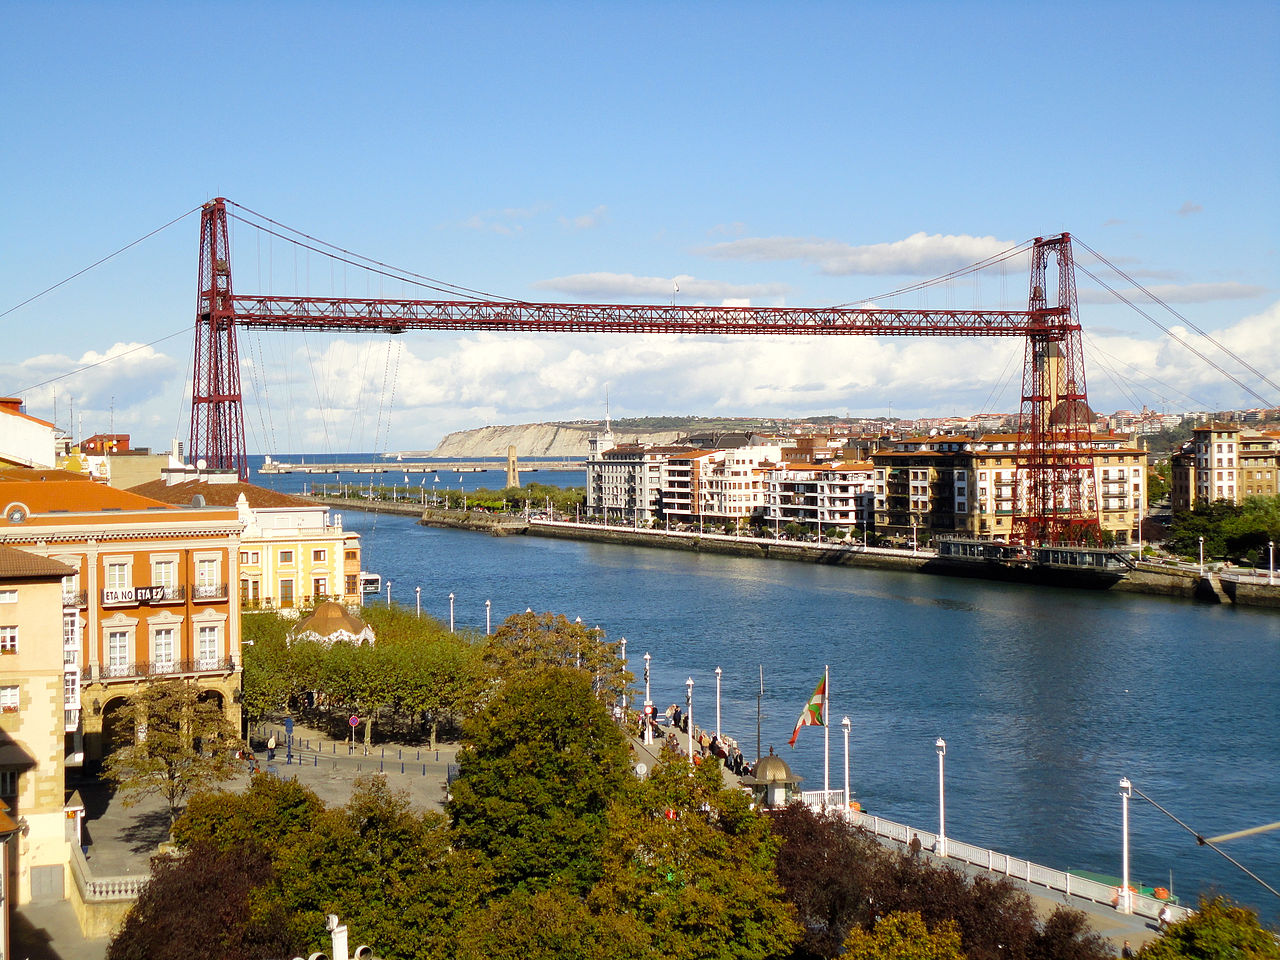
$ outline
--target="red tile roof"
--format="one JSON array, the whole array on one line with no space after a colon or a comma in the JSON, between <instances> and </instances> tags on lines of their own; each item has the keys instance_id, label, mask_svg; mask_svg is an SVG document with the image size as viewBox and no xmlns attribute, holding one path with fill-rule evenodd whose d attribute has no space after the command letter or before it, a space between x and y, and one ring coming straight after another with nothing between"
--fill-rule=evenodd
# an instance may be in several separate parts
<instances>
[{"instance_id":1,"label":"red tile roof","mask_svg":"<svg viewBox=\"0 0 1280 960\"><path fill-rule=\"evenodd\" d=\"M75 568L63 563L0 544L0 581L37 578L44 579L61 579L75 572Z\"/></svg>"},{"instance_id":2,"label":"red tile roof","mask_svg":"<svg viewBox=\"0 0 1280 960\"><path fill-rule=\"evenodd\" d=\"M207 506L235 507L240 495L244 495L250 508L293 507L324 507L311 500L242 482L226 483L214 483L195 479L169 485L161 478L130 488L129 492L169 504L189 506L196 495L202 496Z\"/></svg>"}]
</instances>

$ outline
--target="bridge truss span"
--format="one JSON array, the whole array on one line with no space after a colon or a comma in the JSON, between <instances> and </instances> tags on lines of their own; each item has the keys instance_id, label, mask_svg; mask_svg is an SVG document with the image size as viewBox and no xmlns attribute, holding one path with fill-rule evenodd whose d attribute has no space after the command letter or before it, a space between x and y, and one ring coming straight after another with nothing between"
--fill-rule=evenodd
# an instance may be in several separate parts
<instances>
[{"instance_id":1,"label":"bridge truss span","mask_svg":"<svg viewBox=\"0 0 1280 960\"><path fill-rule=\"evenodd\" d=\"M1014 538L1022 543L1083 542L1098 535L1098 502L1091 474L1090 422L1069 234L1033 241L1028 310L940 310L870 307L708 306L534 302L494 299L384 299L255 295L232 292L227 201L221 197L204 205L202 214L190 439L190 454L214 469L229 469L248 479L236 327L287 331L384 332L475 330L539 333L589 333L710 335L1023 337L1026 344L1016 463ZM1056 297L1048 295L1056 280Z\"/></svg>"}]
</instances>

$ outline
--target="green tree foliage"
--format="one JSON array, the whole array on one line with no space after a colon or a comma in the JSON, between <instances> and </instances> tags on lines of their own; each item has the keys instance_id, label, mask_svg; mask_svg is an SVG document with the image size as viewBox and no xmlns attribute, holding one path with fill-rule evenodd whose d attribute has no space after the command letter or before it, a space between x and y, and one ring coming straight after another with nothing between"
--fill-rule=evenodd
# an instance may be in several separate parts
<instances>
[{"instance_id":1,"label":"green tree foliage","mask_svg":"<svg viewBox=\"0 0 1280 960\"><path fill-rule=\"evenodd\" d=\"M546 890L534 893L518 890L494 901L471 917L459 938L458 960L532 960L536 958L555 958L559 960L640 960L654 955L647 948L647 933L634 918L626 915L595 915L582 899L562 890Z\"/></svg>"},{"instance_id":2,"label":"green tree foliage","mask_svg":"<svg viewBox=\"0 0 1280 960\"><path fill-rule=\"evenodd\" d=\"M1192 558L1198 558L1199 538L1204 536L1205 558L1222 558L1259 557L1265 550L1268 541L1280 540L1280 497L1251 496L1238 505L1222 499L1190 511L1178 512L1170 523L1166 545L1171 551Z\"/></svg>"},{"instance_id":3,"label":"green tree foliage","mask_svg":"<svg viewBox=\"0 0 1280 960\"><path fill-rule=\"evenodd\" d=\"M1262 928L1254 911L1234 904L1223 896L1201 900L1198 911L1184 920L1169 927L1161 936L1145 945L1136 955L1142 960L1260 960L1280 960L1280 945L1276 932Z\"/></svg>"},{"instance_id":4,"label":"green tree foliage","mask_svg":"<svg viewBox=\"0 0 1280 960\"><path fill-rule=\"evenodd\" d=\"M870 934L857 927L851 930L840 960L966 960L961 943L961 937L954 921L938 922L931 931L917 912L891 914L876 922Z\"/></svg>"},{"instance_id":5,"label":"green tree foliage","mask_svg":"<svg viewBox=\"0 0 1280 960\"><path fill-rule=\"evenodd\" d=\"M570 621L562 614L527 612L508 617L495 632L486 649L486 659L494 677L507 678L523 671L538 671L546 667L564 667L577 669L590 677L593 692L602 703L613 704L634 680L621 659L619 644L607 642L604 631L597 627L587 627L579 621Z\"/></svg>"},{"instance_id":6,"label":"green tree foliage","mask_svg":"<svg viewBox=\"0 0 1280 960\"><path fill-rule=\"evenodd\" d=\"M295 953L285 929L285 919L279 907L254 912L252 903L255 892L271 882L273 875L269 854L260 845L236 842L221 850L205 842L188 849L182 856L162 856L153 860L151 877L107 949L107 960L189 960L194 956L218 957L222 960L258 960L263 957L287 957Z\"/></svg>"},{"instance_id":7,"label":"green tree foliage","mask_svg":"<svg viewBox=\"0 0 1280 960\"><path fill-rule=\"evenodd\" d=\"M601 880L587 899L596 914L634 917L647 931L652 956L739 958L753 960L788 955L800 934L772 868L777 845L762 817L753 811L742 792L724 790L719 763L707 762L691 771L686 760L666 750L648 779L612 809Z\"/></svg>"},{"instance_id":8,"label":"green tree foliage","mask_svg":"<svg viewBox=\"0 0 1280 960\"><path fill-rule=\"evenodd\" d=\"M173 829L173 838L181 847L192 847L203 844L225 851L236 845L260 844L271 850L292 845L298 837L311 831L325 808L323 803L313 791L291 779L283 779L263 773L253 775L248 789L239 793L226 790L206 790L193 796Z\"/></svg>"},{"instance_id":9,"label":"green tree foliage","mask_svg":"<svg viewBox=\"0 0 1280 960\"><path fill-rule=\"evenodd\" d=\"M147 685L134 694L122 710L119 728L125 742L106 759L103 773L122 793L126 807L149 797L160 797L168 805L171 827L191 792L231 778L240 770L233 756L240 744L236 730L216 703L200 699L200 687L182 680L168 680Z\"/></svg>"},{"instance_id":10,"label":"green tree foliage","mask_svg":"<svg viewBox=\"0 0 1280 960\"><path fill-rule=\"evenodd\" d=\"M572 892L585 893L600 875L600 848L606 831L606 806L634 780L623 735L599 700L592 695L589 676L584 671L555 667L516 673L499 688L486 708L464 726L465 745L458 758L460 770L448 808L460 846L485 854L491 864L499 890L521 888L533 891L559 885Z\"/></svg>"}]
</instances>

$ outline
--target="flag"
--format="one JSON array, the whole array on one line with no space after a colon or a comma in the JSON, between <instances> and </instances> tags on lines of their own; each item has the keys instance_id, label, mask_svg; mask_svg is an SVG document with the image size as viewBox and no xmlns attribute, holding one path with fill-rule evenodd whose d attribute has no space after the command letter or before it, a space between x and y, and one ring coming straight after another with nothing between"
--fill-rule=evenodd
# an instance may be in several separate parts
<instances>
[{"instance_id":1,"label":"flag","mask_svg":"<svg viewBox=\"0 0 1280 960\"><path fill-rule=\"evenodd\" d=\"M813 725L826 727L827 678L824 672L824 677L819 683L813 695L802 711L789 742L790 746L794 747L801 727Z\"/></svg>"}]
</instances>

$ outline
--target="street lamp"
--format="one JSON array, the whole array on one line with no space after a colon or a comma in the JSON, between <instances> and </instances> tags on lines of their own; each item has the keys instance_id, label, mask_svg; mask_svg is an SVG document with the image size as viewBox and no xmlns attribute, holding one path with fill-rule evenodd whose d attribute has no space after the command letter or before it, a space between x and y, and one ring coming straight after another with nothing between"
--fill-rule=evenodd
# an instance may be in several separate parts
<instances>
[{"instance_id":1,"label":"street lamp","mask_svg":"<svg viewBox=\"0 0 1280 960\"><path fill-rule=\"evenodd\" d=\"M844 716L841 722L844 738L844 804L846 815L849 809L851 797L850 788L849 738L852 724L850 717Z\"/></svg>"},{"instance_id":2,"label":"street lamp","mask_svg":"<svg viewBox=\"0 0 1280 960\"><path fill-rule=\"evenodd\" d=\"M935 742L939 766L939 820L938 847L937 851L939 856L946 857L945 812L944 758L946 751L946 741L940 737Z\"/></svg>"},{"instance_id":3,"label":"street lamp","mask_svg":"<svg viewBox=\"0 0 1280 960\"><path fill-rule=\"evenodd\" d=\"M389 607L391 604L391 593L392 581L388 578L387 585L387 606Z\"/></svg>"},{"instance_id":4,"label":"street lamp","mask_svg":"<svg viewBox=\"0 0 1280 960\"><path fill-rule=\"evenodd\" d=\"M1130 886L1129 861L1129 801L1132 795L1132 785L1128 778L1120 778L1119 784L1122 801L1122 885L1116 905L1120 913L1127 914L1132 914L1132 900Z\"/></svg>"},{"instance_id":5,"label":"street lamp","mask_svg":"<svg viewBox=\"0 0 1280 960\"><path fill-rule=\"evenodd\" d=\"M689 677L686 682L686 719L688 739L688 743L689 763L691 768L694 764L693 741L694 726L692 718L692 692L694 684L693 678Z\"/></svg>"},{"instance_id":6,"label":"street lamp","mask_svg":"<svg viewBox=\"0 0 1280 960\"><path fill-rule=\"evenodd\" d=\"M715 670L716 684L716 736L718 742L721 736L721 683L722 669L718 665Z\"/></svg>"},{"instance_id":7,"label":"street lamp","mask_svg":"<svg viewBox=\"0 0 1280 960\"><path fill-rule=\"evenodd\" d=\"M491 632L491 600L486 599L485 603L486 615L486 636L489 636Z\"/></svg>"},{"instance_id":8,"label":"street lamp","mask_svg":"<svg viewBox=\"0 0 1280 960\"><path fill-rule=\"evenodd\" d=\"M421 586L416 586L415 590L416 610L418 619L421 617Z\"/></svg>"},{"instance_id":9,"label":"street lamp","mask_svg":"<svg viewBox=\"0 0 1280 960\"><path fill-rule=\"evenodd\" d=\"M1204 563L1204 536L1199 536L1199 560L1200 574L1203 578L1205 572Z\"/></svg>"},{"instance_id":10,"label":"street lamp","mask_svg":"<svg viewBox=\"0 0 1280 960\"><path fill-rule=\"evenodd\" d=\"M1274 557L1275 544L1273 540L1268 542L1269 552L1269 562L1268 585L1274 585L1275 563L1275 555Z\"/></svg>"},{"instance_id":11,"label":"street lamp","mask_svg":"<svg viewBox=\"0 0 1280 960\"><path fill-rule=\"evenodd\" d=\"M452 592L448 595L449 603L449 608L450 634L454 633L454 606L455 596Z\"/></svg>"},{"instance_id":12,"label":"street lamp","mask_svg":"<svg viewBox=\"0 0 1280 960\"><path fill-rule=\"evenodd\" d=\"M644 713L644 729L643 742L647 745L653 745L652 723L653 706L650 697L650 665L651 655L647 651L644 656L644 674L645 690Z\"/></svg>"},{"instance_id":13,"label":"street lamp","mask_svg":"<svg viewBox=\"0 0 1280 960\"><path fill-rule=\"evenodd\" d=\"M912 530L912 545L913 553L917 552L917 520L913 517L911 522Z\"/></svg>"}]
</instances>

